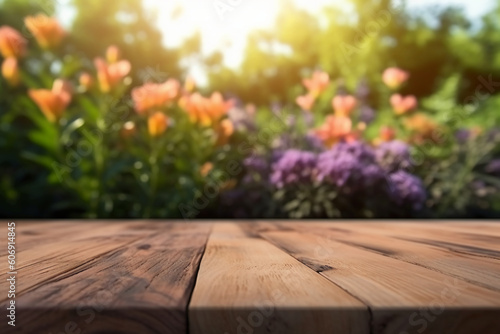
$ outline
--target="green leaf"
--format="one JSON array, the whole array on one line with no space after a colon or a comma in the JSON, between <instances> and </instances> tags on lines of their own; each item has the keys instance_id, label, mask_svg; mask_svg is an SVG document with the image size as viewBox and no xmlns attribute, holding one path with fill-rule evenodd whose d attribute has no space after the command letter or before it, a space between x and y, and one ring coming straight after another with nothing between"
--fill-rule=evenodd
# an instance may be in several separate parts
<instances>
[{"instance_id":1,"label":"green leaf","mask_svg":"<svg viewBox=\"0 0 500 334\"><path fill-rule=\"evenodd\" d=\"M58 146L59 144L56 136L54 136L45 132L39 131L33 131L29 133L28 137L35 143L40 146L44 148L52 154L56 154L58 150Z\"/></svg>"},{"instance_id":2,"label":"green leaf","mask_svg":"<svg viewBox=\"0 0 500 334\"><path fill-rule=\"evenodd\" d=\"M54 160L47 156L45 156L37 155L31 152L21 152L21 157L29 161L31 161L46 167L51 170L53 165Z\"/></svg>"}]
</instances>

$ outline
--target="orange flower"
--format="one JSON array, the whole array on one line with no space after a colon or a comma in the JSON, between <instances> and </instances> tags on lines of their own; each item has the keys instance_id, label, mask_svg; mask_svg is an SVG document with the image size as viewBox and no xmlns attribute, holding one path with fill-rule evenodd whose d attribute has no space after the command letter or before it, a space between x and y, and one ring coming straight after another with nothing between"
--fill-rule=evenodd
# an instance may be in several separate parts
<instances>
[{"instance_id":1,"label":"orange flower","mask_svg":"<svg viewBox=\"0 0 500 334\"><path fill-rule=\"evenodd\" d=\"M407 118L404 123L407 129L411 131L412 135L409 141L418 145L422 144L429 140L436 144L441 144L443 139L439 137L438 125L431 119L422 113L419 113Z\"/></svg>"},{"instance_id":2,"label":"orange flower","mask_svg":"<svg viewBox=\"0 0 500 334\"><path fill-rule=\"evenodd\" d=\"M148 128L149 132L152 137L157 137L163 134L166 130L168 126L168 117L163 113L158 111L149 117L148 122Z\"/></svg>"},{"instance_id":3,"label":"orange flower","mask_svg":"<svg viewBox=\"0 0 500 334\"><path fill-rule=\"evenodd\" d=\"M315 100L314 96L310 94L308 94L306 95L300 96L296 98L296 103L300 106L302 110L307 111L311 111L312 108L314 104Z\"/></svg>"},{"instance_id":4,"label":"orange flower","mask_svg":"<svg viewBox=\"0 0 500 334\"><path fill-rule=\"evenodd\" d=\"M213 163L209 162L206 162L200 169L200 174L204 177L205 177L212 171L214 167Z\"/></svg>"},{"instance_id":5,"label":"orange flower","mask_svg":"<svg viewBox=\"0 0 500 334\"><path fill-rule=\"evenodd\" d=\"M14 87L18 85L20 81L20 76L17 59L14 57L8 57L10 58L6 58L2 64L2 74L9 84Z\"/></svg>"},{"instance_id":6,"label":"orange flower","mask_svg":"<svg viewBox=\"0 0 500 334\"><path fill-rule=\"evenodd\" d=\"M131 65L129 61L123 60L119 61L115 63L111 64L106 63L102 58L95 58L94 62L97 69L97 73L98 79L100 86L101 91L105 93L110 92L113 87L115 86L128 75L131 70Z\"/></svg>"},{"instance_id":7,"label":"orange flower","mask_svg":"<svg viewBox=\"0 0 500 334\"><path fill-rule=\"evenodd\" d=\"M326 119L324 124L319 128L315 131L315 135L322 140L325 145L329 147L343 139L345 139L352 135L352 122L350 118L342 116L329 115Z\"/></svg>"},{"instance_id":8,"label":"orange flower","mask_svg":"<svg viewBox=\"0 0 500 334\"><path fill-rule=\"evenodd\" d=\"M401 115L413 110L417 108L418 104L418 102L415 96L411 95L409 96L403 97L399 94L395 94L391 96L390 102L394 110L397 115Z\"/></svg>"},{"instance_id":9,"label":"orange flower","mask_svg":"<svg viewBox=\"0 0 500 334\"><path fill-rule=\"evenodd\" d=\"M27 40L16 30L8 26L0 26L0 52L4 58L12 57L19 58L24 56L26 52Z\"/></svg>"},{"instance_id":10,"label":"orange flower","mask_svg":"<svg viewBox=\"0 0 500 334\"><path fill-rule=\"evenodd\" d=\"M330 81L328 73L320 71L315 71L310 79L303 79L303 85L308 89L309 93L315 97L316 97L320 94L325 91L328 86Z\"/></svg>"},{"instance_id":11,"label":"orange flower","mask_svg":"<svg viewBox=\"0 0 500 334\"><path fill-rule=\"evenodd\" d=\"M210 125L211 121L208 116L208 115L205 111L205 99L202 95L198 93L193 93L195 94L187 95L183 96L178 102L180 107L186 111L189 115L191 122L196 123L200 123L204 125Z\"/></svg>"},{"instance_id":12,"label":"orange flower","mask_svg":"<svg viewBox=\"0 0 500 334\"><path fill-rule=\"evenodd\" d=\"M343 117L348 117L355 108L357 104L356 98L350 95L344 96L339 96L341 95L334 97L332 100L332 106L335 112L335 115Z\"/></svg>"},{"instance_id":13,"label":"orange flower","mask_svg":"<svg viewBox=\"0 0 500 334\"><path fill-rule=\"evenodd\" d=\"M179 104L183 109L187 111L193 123L199 123L205 126L211 125L215 123L225 115L233 105L232 101L225 101L220 93L216 92L209 98L204 98L200 93L195 93L191 95L185 96L180 99Z\"/></svg>"},{"instance_id":14,"label":"orange flower","mask_svg":"<svg viewBox=\"0 0 500 334\"><path fill-rule=\"evenodd\" d=\"M178 81L173 79L168 79L165 83L161 84L147 83L140 87L134 88L132 91L132 97L135 106L135 110L140 114L144 114L147 110L160 108L165 106L167 103L172 101L179 93L180 85Z\"/></svg>"},{"instance_id":15,"label":"orange flower","mask_svg":"<svg viewBox=\"0 0 500 334\"><path fill-rule=\"evenodd\" d=\"M36 89L38 90L31 89L28 93L31 98L38 106L50 122L55 122L59 120L70 103L72 98L71 88L68 82L57 78L53 85L52 90L42 89Z\"/></svg>"},{"instance_id":16,"label":"orange flower","mask_svg":"<svg viewBox=\"0 0 500 334\"><path fill-rule=\"evenodd\" d=\"M90 89L91 88L93 84L93 80L92 76L88 73L85 72L81 74L79 78L79 83L82 88L86 91Z\"/></svg>"},{"instance_id":17,"label":"orange flower","mask_svg":"<svg viewBox=\"0 0 500 334\"><path fill-rule=\"evenodd\" d=\"M407 81L409 77L409 73L398 68L392 67L394 68L389 68L384 71L382 78L383 82L390 88L392 89L396 89L400 87L403 83Z\"/></svg>"},{"instance_id":18,"label":"orange flower","mask_svg":"<svg viewBox=\"0 0 500 334\"><path fill-rule=\"evenodd\" d=\"M395 130L391 127L387 126L383 126L380 130L380 134L379 135L381 140L385 142L391 141L395 139L396 134Z\"/></svg>"},{"instance_id":19,"label":"orange flower","mask_svg":"<svg viewBox=\"0 0 500 334\"><path fill-rule=\"evenodd\" d=\"M432 120L425 115L421 113L418 113L410 117L405 120L405 125L409 130L414 131L425 134L427 134L435 130L437 126L436 125Z\"/></svg>"},{"instance_id":20,"label":"orange flower","mask_svg":"<svg viewBox=\"0 0 500 334\"><path fill-rule=\"evenodd\" d=\"M32 33L40 47L44 49L51 49L57 47L59 45L66 34L65 32L57 20L54 18L49 17L43 14L39 14L35 16L29 16L24 19L25 24L28 30Z\"/></svg>"},{"instance_id":21,"label":"orange flower","mask_svg":"<svg viewBox=\"0 0 500 334\"><path fill-rule=\"evenodd\" d=\"M106 58L107 62L111 64L114 63L118 62L120 58L120 51L118 47L114 45L112 45L108 47L106 51Z\"/></svg>"},{"instance_id":22,"label":"orange flower","mask_svg":"<svg viewBox=\"0 0 500 334\"><path fill-rule=\"evenodd\" d=\"M188 76L185 81L184 86L184 88L183 86L185 92L190 93L194 91L196 87L196 83L192 77L190 76Z\"/></svg>"},{"instance_id":23,"label":"orange flower","mask_svg":"<svg viewBox=\"0 0 500 334\"><path fill-rule=\"evenodd\" d=\"M221 93L215 91L207 101L207 111L209 114L212 121L217 121L221 118L226 115L233 105L233 101L225 101Z\"/></svg>"},{"instance_id":24,"label":"orange flower","mask_svg":"<svg viewBox=\"0 0 500 334\"><path fill-rule=\"evenodd\" d=\"M223 119L217 127L216 130L218 137L216 145L218 146L222 146L226 145L229 141L230 137L233 135L234 131L234 126L232 122L228 119Z\"/></svg>"}]
</instances>

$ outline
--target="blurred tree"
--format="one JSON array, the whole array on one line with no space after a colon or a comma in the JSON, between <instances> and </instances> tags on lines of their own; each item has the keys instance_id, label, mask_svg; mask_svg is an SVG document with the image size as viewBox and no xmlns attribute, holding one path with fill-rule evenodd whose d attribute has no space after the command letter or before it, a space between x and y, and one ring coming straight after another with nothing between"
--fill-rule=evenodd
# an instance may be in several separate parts
<instances>
[{"instance_id":1,"label":"blurred tree","mask_svg":"<svg viewBox=\"0 0 500 334\"><path fill-rule=\"evenodd\" d=\"M286 103L292 103L300 90L301 78L306 72L318 67L328 72L334 81L341 78L351 92L356 88L358 78L364 77L372 84L381 84L381 72L388 66L399 66L411 72L412 78L403 91L422 97L428 96L448 77L456 73L467 79L459 97L467 96L476 88L478 75L496 74L500 65L498 27L500 8L488 14L479 28L470 22L460 7L430 7L420 12L409 12L405 6L405 2L386 0L371 1L349 0L350 6L337 7L333 6L326 7L318 17L297 7L289 0L282 0L280 12L272 29L252 33L248 38L244 59L241 68L235 70L227 68L209 67L210 87L240 96L243 100L261 105L277 100Z\"/></svg>"},{"instance_id":2,"label":"blurred tree","mask_svg":"<svg viewBox=\"0 0 500 334\"><path fill-rule=\"evenodd\" d=\"M145 80L152 76L151 81L161 81L171 77L178 77L181 73L179 66L180 55L178 51L165 48L162 44L162 34L154 24L156 17L153 13L146 11L141 0L116 0L112 1L90 0L73 0L72 4L75 8L77 13L72 25L72 41L76 49L91 57L102 56L109 45L117 45L122 52L124 58L129 60L134 66L133 70L136 74L135 79Z\"/></svg>"},{"instance_id":3,"label":"blurred tree","mask_svg":"<svg viewBox=\"0 0 500 334\"><path fill-rule=\"evenodd\" d=\"M28 0L0 0L0 19L1 25L7 25L13 27L27 35L28 33L24 27L23 19L25 16L32 15L39 13L44 13L51 16L55 11L56 0L42 0L38 1Z\"/></svg>"}]
</instances>

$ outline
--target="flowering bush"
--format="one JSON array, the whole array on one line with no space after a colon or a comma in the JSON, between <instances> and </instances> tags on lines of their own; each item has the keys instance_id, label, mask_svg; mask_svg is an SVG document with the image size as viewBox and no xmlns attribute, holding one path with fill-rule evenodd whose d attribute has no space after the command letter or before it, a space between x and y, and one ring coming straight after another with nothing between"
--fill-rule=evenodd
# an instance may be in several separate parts
<instances>
[{"instance_id":1,"label":"flowering bush","mask_svg":"<svg viewBox=\"0 0 500 334\"><path fill-rule=\"evenodd\" d=\"M280 114L284 125L274 138L255 147L255 152L245 160L246 173L235 190L224 194L224 203L232 208L237 207L236 213L241 217L251 216L304 218L343 217L419 217L456 215L465 216L477 202L491 211L498 198L500 182L491 175L496 166L495 159L486 166L480 161L487 161L499 151L500 137L490 134L490 143L485 146L480 144L481 130L458 130L464 122L442 121L432 116L432 107L424 112L414 95L402 96L396 92L410 78L410 74L398 68L389 68L381 76L386 88L381 84L382 95L387 95L387 103L376 106L368 104L370 91L365 81L360 82L356 96L350 95L342 84L337 85L338 94L331 99L331 109L326 111L314 107L333 84L329 82L328 74L315 71L310 79L304 79L303 84L308 92L295 100L301 110L290 108ZM424 102L428 107L433 100L450 98L439 92ZM460 131L460 140L452 134ZM461 193L457 189L475 189ZM466 141L472 146L463 148Z\"/></svg>"},{"instance_id":2,"label":"flowering bush","mask_svg":"<svg viewBox=\"0 0 500 334\"><path fill-rule=\"evenodd\" d=\"M2 112L2 124L11 124L5 129L9 148L13 147L18 139L23 140L20 152L12 152L15 162L24 167L22 172L31 174L24 182L38 182L33 191L43 191L37 199L47 205L42 212L48 216L121 217L182 217L181 204L189 204L200 198L210 172L217 179L218 169L226 167L228 159L234 159L235 154L230 150L235 127L226 116L233 103L226 100L217 92L207 98L196 92L193 81L187 78L183 88L177 79L171 78L163 82L146 82L132 87L132 64L121 56L120 50L114 45L107 49L105 58L95 58L92 69L67 60L72 58L56 51L64 41L66 34L55 19L41 15L25 18L26 26L33 35L44 56L39 59L22 58L29 54L27 42L19 32L7 26L0 27L0 49L4 59L1 73L10 87L5 87L11 97L3 103L9 106L6 112ZM11 203L29 191L13 188ZM24 215L27 211L18 208L13 215ZM10 173L16 180L13 164ZM206 208L209 204L198 207L199 211Z\"/></svg>"},{"instance_id":3,"label":"flowering bush","mask_svg":"<svg viewBox=\"0 0 500 334\"><path fill-rule=\"evenodd\" d=\"M445 113L440 109L444 102L454 100L459 81L450 77L435 95L421 101L412 95L403 95L402 89L412 74L393 66L381 74L379 84L371 86L362 78L357 88L331 81L329 73L317 70L302 81L304 94L293 98L296 105L276 105L262 109L227 98L219 92L198 91L192 78L168 78L138 82L133 79L134 66L115 45L109 46L104 55L89 62L63 46L68 35L55 19L40 15L25 18L25 25L38 45L37 56L32 56L35 46L28 42L19 31L7 26L0 27L0 52L2 56L1 146L3 214L11 216L48 217L281 217L285 218L364 217L406 217L462 215L479 210L498 213L500 179L498 131L476 127L463 120L475 118L451 101ZM377 87L382 100L373 102L370 97L373 86Z\"/></svg>"}]
</instances>

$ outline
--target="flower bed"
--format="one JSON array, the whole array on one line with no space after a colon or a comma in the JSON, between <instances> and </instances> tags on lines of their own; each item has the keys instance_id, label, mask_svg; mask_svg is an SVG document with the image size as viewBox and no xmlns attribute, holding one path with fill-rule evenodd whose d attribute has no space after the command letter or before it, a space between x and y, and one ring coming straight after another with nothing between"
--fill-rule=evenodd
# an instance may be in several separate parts
<instances>
[{"instance_id":1,"label":"flower bed","mask_svg":"<svg viewBox=\"0 0 500 334\"><path fill-rule=\"evenodd\" d=\"M6 205L4 214L14 216L81 217L165 217L190 219L197 217L266 217L289 218L498 216L500 211L499 191L500 181L499 150L500 136L498 130L479 128L464 121L471 115L463 106L453 105L443 114L439 102L451 98L458 86L456 78L449 78L435 95L419 102L415 96L399 93L412 74L395 67L388 68L381 76L379 85L371 88L362 78L356 86L330 80L328 73L317 70L303 80L304 95L296 97L295 103L258 107L225 97L219 92L198 92L194 81L188 77L182 83L176 78L138 83L132 79L133 64L122 58L116 45L108 47L105 58L96 58L89 67L72 54L57 52L67 34L53 18L40 15L26 18L26 27L36 39L41 57L31 58L27 40L15 29L6 26L0 27L0 50L3 57L2 149L10 159L2 171L10 177L1 181ZM374 88L382 99L374 102L371 96ZM25 209L26 198L32 202L30 209Z\"/></svg>"}]
</instances>

